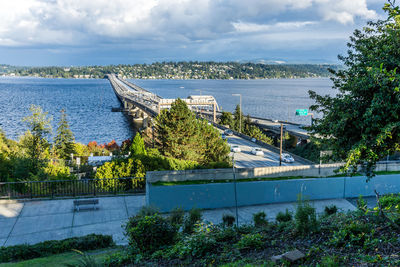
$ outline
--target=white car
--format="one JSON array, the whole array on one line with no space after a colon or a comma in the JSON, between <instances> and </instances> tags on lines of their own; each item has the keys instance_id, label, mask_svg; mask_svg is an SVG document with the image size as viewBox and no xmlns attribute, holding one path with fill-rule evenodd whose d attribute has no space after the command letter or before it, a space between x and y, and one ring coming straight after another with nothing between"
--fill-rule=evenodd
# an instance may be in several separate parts
<instances>
[{"instance_id":1,"label":"white car","mask_svg":"<svg viewBox=\"0 0 400 267\"><path fill-rule=\"evenodd\" d=\"M233 135L233 131L229 129L228 129L224 131L224 134L228 136L232 136Z\"/></svg>"},{"instance_id":2,"label":"white car","mask_svg":"<svg viewBox=\"0 0 400 267\"><path fill-rule=\"evenodd\" d=\"M251 153L257 156L264 156L264 153L261 148L257 147L253 147L255 148L252 148Z\"/></svg>"},{"instance_id":3,"label":"white car","mask_svg":"<svg viewBox=\"0 0 400 267\"><path fill-rule=\"evenodd\" d=\"M237 145L231 145L231 151L233 152L237 152L235 153L240 152L241 152L241 148Z\"/></svg>"},{"instance_id":4,"label":"white car","mask_svg":"<svg viewBox=\"0 0 400 267\"><path fill-rule=\"evenodd\" d=\"M285 153L282 153L282 161L288 163L293 163L294 161L293 157L289 154Z\"/></svg>"}]
</instances>

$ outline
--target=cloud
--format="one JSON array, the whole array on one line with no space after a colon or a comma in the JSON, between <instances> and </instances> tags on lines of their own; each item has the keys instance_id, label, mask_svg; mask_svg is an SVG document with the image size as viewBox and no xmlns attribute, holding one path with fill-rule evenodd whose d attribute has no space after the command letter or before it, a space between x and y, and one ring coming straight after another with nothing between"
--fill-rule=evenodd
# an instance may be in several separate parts
<instances>
[{"instance_id":1,"label":"cloud","mask_svg":"<svg viewBox=\"0 0 400 267\"><path fill-rule=\"evenodd\" d=\"M310 25L314 25L318 23L314 21L296 21L294 22L281 22L273 24L256 24L254 23L236 22L232 24L237 32L247 33L262 32L272 31L291 30L301 28Z\"/></svg>"}]
</instances>

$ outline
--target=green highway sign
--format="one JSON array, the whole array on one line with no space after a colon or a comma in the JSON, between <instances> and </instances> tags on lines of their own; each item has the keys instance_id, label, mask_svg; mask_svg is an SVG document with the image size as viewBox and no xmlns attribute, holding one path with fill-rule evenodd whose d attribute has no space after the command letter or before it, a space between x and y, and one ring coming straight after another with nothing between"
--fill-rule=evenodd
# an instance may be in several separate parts
<instances>
[{"instance_id":1,"label":"green highway sign","mask_svg":"<svg viewBox=\"0 0 400 267\"><path fill-rule=\"evenodd\" d=\"M296 109L296 116L307 116L308 114L308 110L306 109Z\"/></svg>"}]
</instances>

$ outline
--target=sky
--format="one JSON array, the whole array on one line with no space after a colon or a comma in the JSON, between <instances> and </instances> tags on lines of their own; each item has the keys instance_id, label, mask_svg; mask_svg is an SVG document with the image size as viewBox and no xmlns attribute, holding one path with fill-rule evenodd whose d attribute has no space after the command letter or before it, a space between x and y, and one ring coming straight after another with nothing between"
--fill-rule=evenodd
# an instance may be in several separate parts
<instances>
[{"instance_id":1,"label":"sky","mask_svg":"<svg viewBox=\"0 0 400 267\"><path fill-rule=\"evenodd\" d=\"M385 16L381 9L386 0L0 0L0 64L32 66L47 66L51 65L68 66L148 63L167 61L226 61L278 63L339 63L336 55L345 53L349 37L355 29L360 29L370 20L376 20Z\"/></svg>"}]
</instances>

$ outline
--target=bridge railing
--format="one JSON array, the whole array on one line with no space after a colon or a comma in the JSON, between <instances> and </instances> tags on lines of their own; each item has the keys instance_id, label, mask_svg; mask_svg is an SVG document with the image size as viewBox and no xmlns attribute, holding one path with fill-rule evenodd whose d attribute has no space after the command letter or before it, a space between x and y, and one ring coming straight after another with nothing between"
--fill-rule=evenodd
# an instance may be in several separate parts
<instances>
[{"instance_id":1,"label":"bridge railing","mask_svg":"<svg viewBox=\"0 0 400 267\"><path fill-rule=\"evenodd\" d=\"M93 179L69 180L30 181L12 182L0 182L0 199L52 198L63 197L95 196L125 194L138 194L145 193L145 178L135 177L128 178Z\"/></svg>"}]
</instances>

